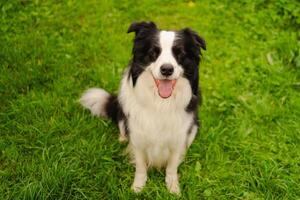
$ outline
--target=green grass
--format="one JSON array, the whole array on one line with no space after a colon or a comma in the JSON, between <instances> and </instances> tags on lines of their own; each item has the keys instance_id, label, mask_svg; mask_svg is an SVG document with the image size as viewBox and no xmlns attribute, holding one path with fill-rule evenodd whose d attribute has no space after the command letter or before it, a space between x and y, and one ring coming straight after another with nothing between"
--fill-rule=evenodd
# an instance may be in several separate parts
<instances>
[{"instance_id":1,"label":"green grass","mask_svg":"<svg viewBox=\"0 0 300 200\"><path fill-rule=\"evenodd\" d=\"M117 92L122 71L127 65L130 58L133 34L126 34L127 29L132 21L153 20L163 29L175 29L191 27L206 39L207 47L201 66L201 82L204 101L199 113L203 126L179 170L182 199L300 199L300 50L299 45L300 6L298 1L258 1L242 0L233 2L229 1L170 1L80 0L15 0L5 1L1 0L0 6L0 199L177 199L177 197L168 193L164 183L164 171L150 170L148 183L142 193L134 194L130 188L133 179L134 169L124 151L127 146L118 142L118 130L111 122L93 117L79 105L77 100L85 89L95 86L105 88L112 92Z\"/></svg>"}]
</instances>

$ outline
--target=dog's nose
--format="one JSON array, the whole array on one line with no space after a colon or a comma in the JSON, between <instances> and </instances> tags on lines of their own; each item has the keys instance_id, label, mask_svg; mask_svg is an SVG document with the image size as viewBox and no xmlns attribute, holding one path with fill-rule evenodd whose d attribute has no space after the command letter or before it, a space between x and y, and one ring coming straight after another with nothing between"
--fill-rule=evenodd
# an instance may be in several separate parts
<instances>
[{"instance_id":1,"label":"dog's nose","mask_svg":"<svg viewBox=\"0 0 300 200\"><path fill-rule=\"evenodd\" d=\"M169 76L173 74L174 70L173 66L171 65L173 64L163 64L160 68L160 70L161 74L165 76Z\"/></svg>"}]
</instances>

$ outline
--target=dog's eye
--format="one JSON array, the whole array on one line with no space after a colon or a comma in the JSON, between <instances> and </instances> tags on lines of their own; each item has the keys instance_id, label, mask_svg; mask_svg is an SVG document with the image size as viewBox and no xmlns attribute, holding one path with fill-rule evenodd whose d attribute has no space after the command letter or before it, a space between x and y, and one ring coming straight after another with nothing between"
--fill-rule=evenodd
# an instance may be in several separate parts
<instances>
[{"instance_id":1,"label":"dog's eye","mask_svg":"<svg viewBox=\"0 0 300 200\"><path fill-rule=\"evenodd\" d=\"M173 47L173 49L172 49L175 56L176 57L180 59L184 57L185 53L183 49L184 48L178 47Z\"/></svg>"},{"instance_id":2,"label":"dog's eye","mask_svg":"<svg viewBox=\"0 0 300 200\"><path fill-rule=\"evenodd\" d=\"M148 53L150 58L152 59L150 60L154 60L159 56L160 52L160 48L158 47L154 47L150 49Z\"/></svg>"}]
</instances>

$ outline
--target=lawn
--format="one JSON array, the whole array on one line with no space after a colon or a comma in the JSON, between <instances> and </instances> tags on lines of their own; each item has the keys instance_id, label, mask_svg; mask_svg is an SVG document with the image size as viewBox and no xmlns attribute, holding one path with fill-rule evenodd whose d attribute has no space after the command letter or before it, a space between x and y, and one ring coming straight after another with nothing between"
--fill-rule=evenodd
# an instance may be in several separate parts
<instances>
[{"instance_id":1,"label":"lawn","mask_svg":"<svg viewBox=\"0 0 300 200\"><path fill-rule=\"evenodd\" d=\"M0 0L0 199L220 199L300 199L300 33L300 1L289 0L191 1L172 1L78 0ZM131 54L133 34L125 34L131 21L154 20L161 29L180 29L186 27L191 27L204 37L207 43L207 51L203 52L200 74L203 102L199 111L202 127L179 170L182 196L177 197L168 193L164 181L164 171L151 170L146 187L140 194L133 193L130 188L133 180L134 170L125 152L126 144L118 143L118 129L112 122L94 117L79 105L78 100L82 92L89 87L101 87L113 92L117 93L122 72L128 64Z\"/></svg>"}]
</instances>

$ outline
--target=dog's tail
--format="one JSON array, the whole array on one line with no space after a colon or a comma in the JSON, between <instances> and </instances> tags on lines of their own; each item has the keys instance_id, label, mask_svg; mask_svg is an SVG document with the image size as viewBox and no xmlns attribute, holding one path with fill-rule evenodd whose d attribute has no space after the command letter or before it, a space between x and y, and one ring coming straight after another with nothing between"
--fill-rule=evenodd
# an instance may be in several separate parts
<instances>
[{"instance_id":1,"label":"dog's tail","mask_svg":"<svg viewBox=\"0 0 300 200\"><path fill-rule=\"evenodd\" d=\"M92 114L96 116L107 117L109 118L116 123L117 123L122 113L122 111L118 101L117 96L109 94L109 93L102 89L98 88L92 88L90 89L89 89L84 93L80 99L80 102L82 106L90 110Z\"/></svg>"}]
</instances>

